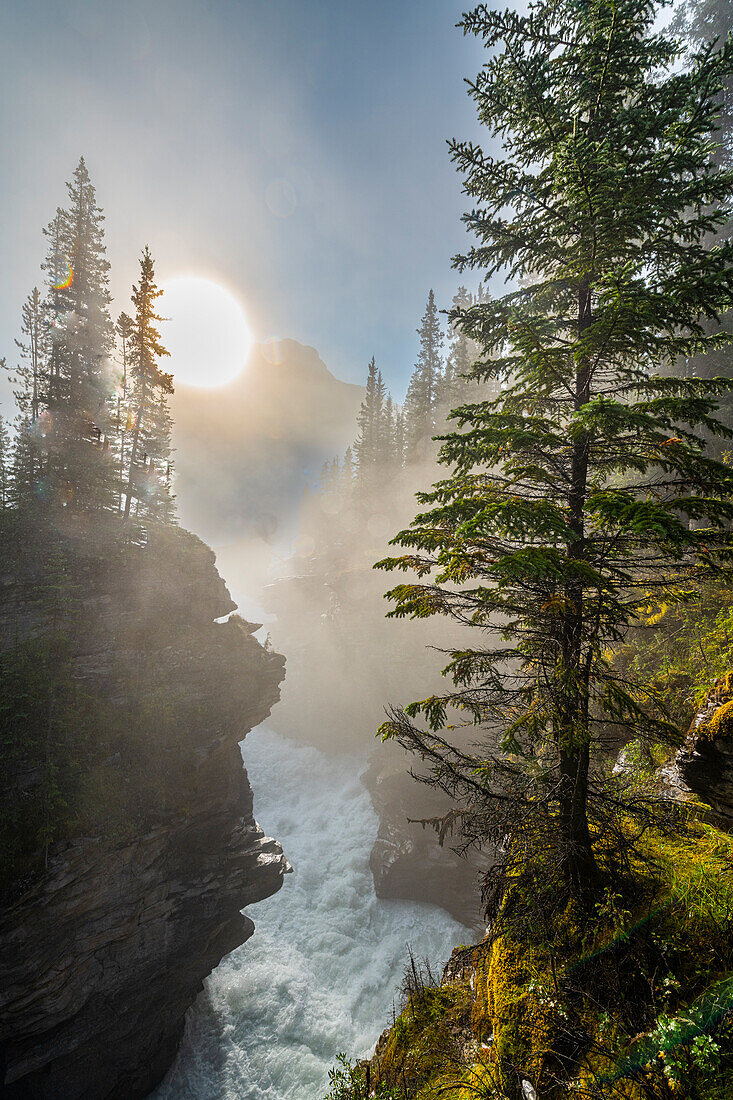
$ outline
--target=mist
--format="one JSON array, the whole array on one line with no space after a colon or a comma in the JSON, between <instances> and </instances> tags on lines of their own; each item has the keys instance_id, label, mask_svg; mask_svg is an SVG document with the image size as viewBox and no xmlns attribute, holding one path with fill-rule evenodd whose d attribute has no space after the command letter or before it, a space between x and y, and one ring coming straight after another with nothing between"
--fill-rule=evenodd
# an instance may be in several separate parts
<instances>
[{"instance_id":1,"label":"mist","mask_svg":"<svg viewBox=\"0 0 733 1100\"><path fill-rule=\"evenodd\" d=\"M0 11L1 181L5 227L0 312L0 1100L505 1100L733 1098L733 7L729 0L523 0L507 11L443 0L361 3L356 0L29 1Z\"/></svg>"}]
</instances>

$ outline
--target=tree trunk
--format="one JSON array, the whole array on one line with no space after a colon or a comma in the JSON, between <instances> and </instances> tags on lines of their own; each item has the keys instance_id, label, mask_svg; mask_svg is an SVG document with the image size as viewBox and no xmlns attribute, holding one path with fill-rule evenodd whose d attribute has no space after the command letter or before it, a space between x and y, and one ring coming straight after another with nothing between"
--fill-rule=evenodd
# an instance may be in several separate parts
<instances>
[{"instance_id":1,"label":"tree trunk","mask_svg":"<svg viewBox=\"0 0 733 1100\"><path fill-rule=\"evenodd\" d=\"M598 870L593 851L587 816L587 802L590 747L588 742L582 748L560 751L560 824L562 849L561 856L565 880L575 898L582 898L592 892L598 876Z\"/></svg>"},{"instance_id":2,"label":"tree trunk","mask_svg":"<svg viewBox=\"0 0 733 1100\"><path fill-rule=\"evenodd\" d=\"M140 426L143 411L142 404L138 409L134 427L130 460L128 482L124 512L124 521L129 519L133 485L133 478L136 458L138 449Z\"/></svg>"},{"instance_id":3,"label":"tree trunk","mask_svg":"<svg viewBox=\"0 0 733 1100\"><path fill-rule=\"evenodd\" d=\"M560 773L560 826L561 856L567 883L576 898L586 895L598 875L587 818L588 779L590 758L589 693L588 670L583 658L583 585L580 579L570 577L566 583L562 638L562 662L559 704L560 718L558 734ZM588 467L590 440L587 432L573 436L571 447L570 483L568 498L569 522L572 534L567 546L568 562L582 561L585 555L584 511L587 493ZM575 379L574 410L578 411L589 400L591 392L591 371L589 362L581 360L578 364ZM578 334L591 324L591 302L589 286L586 282L578 288Z\"/></svg>"}]
</instances>

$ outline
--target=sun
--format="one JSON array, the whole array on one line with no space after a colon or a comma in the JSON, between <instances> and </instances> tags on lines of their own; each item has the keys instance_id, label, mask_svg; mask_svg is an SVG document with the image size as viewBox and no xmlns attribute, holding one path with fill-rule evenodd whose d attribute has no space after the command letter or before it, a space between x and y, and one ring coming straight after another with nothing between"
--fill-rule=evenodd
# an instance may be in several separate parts
<instances>
[{"instance_id":1,"label":"sun","mask_svg":"<svg viewBox=\"0 0 733 1100\"><path fill-rule=\"evenodd\" d=\"M174 382L203 388L224 386L238 376L245 367L252 343L251 331L239 301L224 287L208 279L187 275L173 278L163 284L158 313L167 320L162 327L162 340L171 357L162 364L173 373Z\"/></svg>"}]
</instances>

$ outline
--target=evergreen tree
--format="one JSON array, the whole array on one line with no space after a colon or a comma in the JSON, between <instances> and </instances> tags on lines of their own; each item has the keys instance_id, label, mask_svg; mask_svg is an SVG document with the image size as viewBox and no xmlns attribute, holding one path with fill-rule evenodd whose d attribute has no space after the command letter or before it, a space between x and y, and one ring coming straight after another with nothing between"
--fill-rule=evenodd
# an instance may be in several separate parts
<instances>
[{"instance_id":1,"label":"evergreen tree","mask_svg":"<svg viewBox=\"0 0 733 1100\"><path fill-rule=\"evenodd\" d=\"M69 209L58 209L46 232L50 247L43 268L47 273L49 288L45 309L50 320L50 341L46 409L48 416L46 475L52 500L84 510L111 507L114 501L114 470L103 438L109 429L111 382L109 359L112 345L112 325L109 314L108 264L105 253L102 210L97 205L96 194L82 157L68 184Z\"/></svg>"},{"instance_id":2,"label":"evergreen tree","mask_svg":"<svg viewBox=\"0 0 733 1100\"><path fill-rule=\"evenodd\" d=\"M377 469L382 459L384 436L386 390L381 373L377 368L373 357L368 368L365 397L361 404L357 419L358 436L353 446L359 487L362 492L370 492L376 484Z\"/></svg>"},{"instance_id":3,"label":"evergreen tree","mask_svg":"<svg viewBox=\"0 0 733 1100\"><path fill-rule=\"evenodd\" d=\"M724 42L733 29L733 14L729 0L687 0L678 7L673 26L675 30L683 32L694 50L705 49L708 43L715 41ZM720 95L719 144L712 156L722 164L730 164L733 153L733 79L729 77L723 81Z\"/></svg>"},{"instance_id":4,"label":"evergreen tree","mask_svg":"<svg viewBox=\"0 0 733 1100\"><path fill-rule=\"evenodd\" d=\"M658 6L637 0L537 1L526 16L478 7L461 24L492 52L471 88L481 122L504 141L504 157L496 159L471 142L452 142L451 149L475 208L464 217L478 242L456 265L505 274L521 287L494 301L456 309L450 317L482 350L471 377L483 384L510 377L503 399L469 403L454 412L457 429L443 438L440 461L454 472L420 498L427 508L395 541L409 552L381 563L384 568L417 571L417 581L393 587L394 615L419 617L443 613L488 634L482 643L453 653L447 671L453 688L394 712L382 731L435 766L431 780L458 799L457 817L468 841L513 837L499 868L505 875L535 867L538 892L557 879L576 897L592 896L612 858L622 858L630 818L614 811L624 793L595 752L610 723L630 737L664 735L670 727L653 705L647 684L625 681L612 665L611 654L650 603L694 600L707 573L732 574L730 469L706 455L699 432L724 433L715 413L717 396L731 386L726 380L679 379L667 374L677 358L720 346L725 337L707 333L702 322L728 306L733 292L733 250L726 240L710 251L706 239L729 219L733 174L716 164L711 147L720 95L733 70L733 47L685 58L677 40L653 29ZM456 746L444 729L454 707L487 731L484 752ZM624 813L642 813L638 798Z\"/></svg>"},{"instance_id":5,"label":"evergreen tree","mask_svg":"<svg viewBox=\"0 0 733 1100\"><path fill-rule=\"evenodd\" d=\"M724 0L693 0L679 7L673 26L685 35L693 49L698 50L714 39L725 40L733 29L733 12L730 4ZM720 374L733 375L733 361L730 345L726 343L709 351L680 360L677 369L691 377L711 378ZM722 165L730 166L733 162L733 82L729 77L724 83L720 103L719 129L716 148L712 152L713 158ZM733 311L727 309L719 319L707 319L706 330L711 333L722 329L733 334ZM722 404L721 416L729 427L733 427L733 396L728 395ZM708 243L713 248L718 239L728 237L733 233L733 222L729 221L710 236ZM712 443L718 451L722 450L720 443Z\"/></svg>"},{"instance_id":6,"label":"evergreen tree","mask_svg":"<svg viewBox=\"0 0 733 1100\"><path fill-rule=\"evenodd\" d=\"M339 490L341 495L348 499L353 488L354 474L354 465L352 447L347 447L341 469L340 485Z\"/></svg>"},{"instance_id":7,"label":"evergreen tree","mask_svg":"<svg viewBox=\"0 0 733 1100\"><path fill-rule=\"evenodd\" d=\"M128 368L129 358L129 349L134 327L134 323L131 317L123 311L119 315L115 328L116 333L120 337L121 345L121 354L122 372L121 389L123 401L126 399L127 393Z\"/></svg>"},{"instance_id":8,"label":"evergreen tree","mask_svg":"<svg viewBox=\"0 0 733 1100\"><path fill-rule=\"evenodd\" d=\"M21 415L16 419L14 443L12 450L12 501L15 506L26 507L38 501L47 502L49 495L48 480L44 475L42 464L46 434L43 412L34 424L31 420L29 414Z\"/></svg>"},{"instance_id":9,"label":"evergreen tree","mask_svg":"<svg viewBox=\"0 0 733 1100\"><path fill-rule=\"evenodd\" d=\"M133 410L124 517L129 518L133 499L136 503L136 514L144 517L169 518L170 500L166 485L170 478L170 417L166 398L173 392L173 377L160 369L159 360L169 354L162 344L156 324L163 319L155 312L155 303L162 293L155 283L154 263L147 245L141 255L139 283L133 286L132 299L135 309L134 324L129 337L129 371L131 386L131 405Z\"/></svg>"},{"instance_id":10,"label":"evergreen tree","mask_svg":"<svg viewBox=\"0 0 733 1100\"><path fill-rule=\"evenodd\" d=\"M48 326L45 308L38 288L36 286L23 304L21 314L21 332L23 339L15 341L20 353L21 361L15 372L19 387L14 394L19 411L24 414L29 414L32 422L37 421L42 404L45 400L47 387L46 366L46 359L48 348Z\"/></svg>"},{"instance_id":11,"label":"evergreen tree","mask_svg":"<svg viewBox=\"0 0 733 1100\"><path fill-rule=\"evenodd\" d=\"M405 465L406 442L405 415L403 408L395 407L394 428L394 456L396 468L401 468Z\"/></svg>"},{"instance_id":12,"label":"evergreen tree","mask_svg":"<svg viewBox=\"0 0 733 1100\"><path fill-rule=\"evenodd\" d=\"M0 509L4 510L10 505L12 493L11 488L12 458L10 434L5 419L0 415Z\"/></svg>"},{"instance_id":13,"label":"evergreen tree","mask_svg":"<svg viewBox=\"0 0 733 1100\"><path fill-rule=\"evenodd\" d=\"M445 387L450 388L456 380L467 376L475 358L476 345L458 325L451 327L450 333L451 339L443 378ZM465 287L460 286L452 302L454 311L469 306L474 302L472 296Z\"/></svg>"},{"instance_id":14,"label":"evergreen tree","mask_svg":"<svg viewBox=\"0 0 733 1100\"><path fill-rule=\"evenodd\" d=\"M122 372L117 389L116 412L116 430L119 441L119 481L118 510L122 511L125 492L125 475L127 470L128 452L128 438L132 425L132 416L128 391L129 350L134 324L132 319L126 312L121 312L116 323L115 331L120 340L121 364Z\"/></svg>"},{"instance_id":15,"label":"evergreen tree","mask_svg":"<svg viewBox=\"0 0 733 1100\"><path fill-rule=\"evenodd\" d=\"M396 420L397 412L391 395L387 395L384 406L381 428L381 437L379 441L380 458L382 463L391 467L395 466L397 461L396 450Z\"/></svg>"},{"instance_id":16,"label":"evergreen tree","mask_svg":"<svg viewBox=\"0 0 733 1100\"><path fill-rule=\"evenodd\" d=\"M435 431L438 394L443 366L442 353L443 339L433 290L431 289L418 333L420 340L420 349L417 362L409 384L405 402L405 417L408 454L410 458L422 457L427 439L431 439Z\"/></svg>"}]
</instances>

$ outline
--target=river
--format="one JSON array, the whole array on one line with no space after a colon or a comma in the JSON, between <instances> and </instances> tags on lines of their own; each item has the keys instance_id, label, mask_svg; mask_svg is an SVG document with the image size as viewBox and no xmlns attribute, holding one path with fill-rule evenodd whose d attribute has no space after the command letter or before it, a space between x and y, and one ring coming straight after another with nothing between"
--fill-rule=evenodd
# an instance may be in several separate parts
<instances>
[{"instance_id":1,"label":"river","mask_svg":"<svg viewBox=\"0 0 733 1100\"><path fill-rule=\"evenodd\" d=\"M150 1100L321 1100L328 1088L328 1070L340 1050L352 1056L366 1054L390 1020L392 1000L401 979L409 945L415 955L441 965L456 944L471 941L472 934L440 909L422 904L377 899L367 861L378 823L367 792L358 779L366 760L353 756L331 757L261 726L250 733L243 745L243 756L255 794L255 816L267 833L278 838L294 868L278 894L246 910L257 926L252 939L221 961L188 1015L185 1034L176 1062Z\"/></svg>"}]
</instances>

